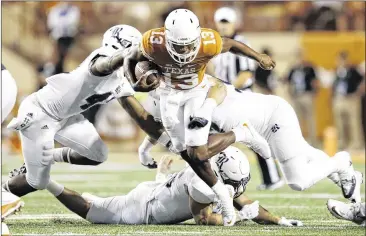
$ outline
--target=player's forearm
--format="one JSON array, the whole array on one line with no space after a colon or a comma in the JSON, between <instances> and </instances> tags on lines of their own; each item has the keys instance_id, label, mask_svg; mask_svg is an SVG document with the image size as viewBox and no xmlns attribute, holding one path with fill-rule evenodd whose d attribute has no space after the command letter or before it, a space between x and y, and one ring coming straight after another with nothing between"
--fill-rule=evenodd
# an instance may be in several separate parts
<instances>
[{"instance_id":1,"label":"player's forearm","mask_svg":"<svg viewBox=\"0 0 366 236\"><path fill-rule=\"evenodd\" d=\"M236 137L235 139L235 134L232 132L228 132L226 133L219 133L211 135L208 138L208 145L207 143L208 149L209 157L211 157L219 153L224 150L232 144L235 143Z\"/></svg>"},{"instance_id":2,"label":"player's forearm","mask_svg":"<svg viewBox=\"0 0 366 236\"><path fill-rule=\"evenodd\" d=\"M137 79L135 73L134 74L134 69L137 63L137 60L135 60L132 58L127 58L126 57L125 62L123 65L124 72L126 77L129 81L132 84L136 83Z\"/></svg>"},{"instance_id":3,"label":"player's forearm","mask_svg":"<svg viewBox=\"0 0 366 236\"><path fill-rule=\"evenodd\" d=\"M273 215L267 210L261 206L259 204L258 214L255 218L251 219L255 222L259 224L278 224L281 218ZM242 210L244 206L252 204L255 201L253 201L249 199L243 194L235 199L234 200L234 205L237 210Z\"/></svg>"},{"instance_id":4,"label":"player's forearm","mask_svg":"<svg viewBox=\"0 0 366 236\"><path fill-rule=\"evenodd\" d=\"M108 57L98 57L91 66L90 71L95 75L107 75L112 73L116 70L120 68L123 64L125 56L125 55L122 50L117 50L112 56Z\"/></svg>"},{"instance_id":5,"label":"player's forearm","mask_svg":"<svg viewBox=\"0 0 366 236\"><path fill-rule=\"evenodd\" d=\"M232 53L243 56L246 56L257 61L258 63L260 60L260 54L245 44L229 38L222 38L224 39L223 42L224 44L223 49L225 49L231 52Z\"/></svg>"},{"instance_id":6,"label":"player's forearm","mask_svg":"<svg viewBox=\"0 0 366 236\"><path fill-rule=\"evenodd\" d=\"M259 212L259 213L257 217L251 220L259 224L278 224L281 218L273 215L267 210L261 206L260 205Z\"/></svg>"},{"instance_id":7,"label":"player's forearm","mask_svg":"<svg viewBox=\"0 0 366 236\"><path fill-rule=\"evenodd\" d=\"M165 130L161 123L155 121L153 116L147 112L139 102L132 96L128 96L130 97L122 97L118 99L118 100L122 106L127 112L132 117L142 130L143 130L153 139L158 140Z\"/></svg>"}]
</instances>

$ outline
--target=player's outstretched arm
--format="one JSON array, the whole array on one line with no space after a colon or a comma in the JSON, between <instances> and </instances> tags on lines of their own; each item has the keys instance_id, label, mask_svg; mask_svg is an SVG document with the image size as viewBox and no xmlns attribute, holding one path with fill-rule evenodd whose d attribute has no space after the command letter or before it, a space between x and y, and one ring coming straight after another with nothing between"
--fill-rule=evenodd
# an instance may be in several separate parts
<instances>
[{"instance_id":1,"label":"player's outstretched arm","mask_svg":"<svg viewBox=\"0 0 366 236\"><path fill-rule=\"evenodd\" d=\"M135 84L137 81L137 79L135 73L135 68L136 64L140 61L144 61L148 60L143 55L138 45L137 47L135 47L131 48L128 55L127 55L123 64L123 67L125 75L131 84Z\"/></svg>"},{"instance_id":2,"label":"player's outstretched arm","mask_svg":"<svg viewBox=\"0 0 366 236\"><path fill-rule=\"evenodd\" d=\"M143 107L137 100L136 98L132 96L127 96L129 97L122 97L118 99L119 102L122 106L129 114L135 121L139 126L142 130L144 130L152 139L159 140L159 139L165 131L164 127L163 126L160 122L155 121L153 116L146 111Z\"/></svg>"},{"instance_id":3,"label":"player's outstretched arm","mask_svg":"<svg viewBox=\"0 0 366 236\"><path fill-rule=\"evenodd\" d=\"M234 204L235 208L239 211L239 215L241 219L242 220L246 220L250 219L259 224L274 224L278 225L291 227L292 226L303 226L302 222L297 220L287 219L284 217L280 217L272 215L268 210L259 205L257 201L255 202L246 197L243 192L243 194L234 199Z\"/></svg>"},{"instance_id":4,"label":"player's outstretched arm","mask_svg":"<svg viewBox=\"0 0 366 236\"><path fill-rule=\"evenodd\" d=\"M268 55L264 54L261 54L257 52L245 44L235 40L228 38L224 37L222 38L223 42L223 45L221 53L227 52L231 51L229 52L239 55L246 56L257 61L263 69L270 70L272 70L276 65L275 61L271 59Z\"/></svg>"},{"instance_id":5,"label":"player's outstretched arm","mask_svg":"<svg viewBox=\"0 0 366 236\"><path fill-rule=\"evenodd\" d=\"M128 55L128 51L124 50L126 49L120 49L122 50L117 50L113 55L109 56L101 56L97 57L92 61L90 66L90 70L93 75L100 76L104 76L108 75L112 73L123 65L124 61L124 58Z\"/></svg>"}]
</instances>

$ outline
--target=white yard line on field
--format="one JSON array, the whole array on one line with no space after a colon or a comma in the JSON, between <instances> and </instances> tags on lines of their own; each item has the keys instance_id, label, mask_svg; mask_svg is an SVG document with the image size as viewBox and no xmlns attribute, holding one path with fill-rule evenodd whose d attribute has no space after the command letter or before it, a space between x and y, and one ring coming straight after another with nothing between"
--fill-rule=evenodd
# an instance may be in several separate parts
<instances>
[{"instance_id":1,"label":"white yard line on field","mask_svg":"<svg viewBox=\"0 0 366 236\"><path fill-rule=\"evenodd\" d=\"M9 220L41 220L60 219L79 219L77 220L84 219L79 216L75 214L21 214L19 215L13 215L7 218ZM348 222L335 219L333 220L334 219L330 220L306 220L303 222L312 223L343 223L347 224ZM276 208L276 206L267 206L268 209L272 208ZM298 206L294 206L297 207L305 208L306 207ZM315 208L313 207L307 207L310 208Z\"/></svg>"}]
</instances>

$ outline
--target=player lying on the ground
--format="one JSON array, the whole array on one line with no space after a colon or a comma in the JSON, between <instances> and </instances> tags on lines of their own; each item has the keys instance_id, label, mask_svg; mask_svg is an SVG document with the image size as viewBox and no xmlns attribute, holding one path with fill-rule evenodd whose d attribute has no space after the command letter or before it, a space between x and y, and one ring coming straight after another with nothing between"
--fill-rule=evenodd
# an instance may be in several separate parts
<instances>
[{"instance_id":1,"label":"player lying on the ground","mask_svg":"<svg viewBox=\"0 0 366 236\"><path fill-rule=\"evenodd\" d=\"M331 179L334 183L341 187L344 197L352 201L361 202L361 195L360 190L363 178L361 173L354 170L349 153L345 152L340 152L331 158L322 151L309 145L303 137L296 114L290 104L280 97L272 95L264 95L256 93L242 93L234 89L233 85L228 85L227 95L223 103L214 110L212 121L218 132L228 132L220 136L216 135L214 140L208 140L208 147L214 146L210 152L210 157L220 151L238 140L238 137L248 135L247 131L240 127L249 126L253 130L263 136L270 146L272 155L278 160L282 171L287 181L287 183L293 190L302 191L310 187L319 181L327 177ZM150 104L146 106L146 110L155 117L156 121L160 119L159 96L150 96L147 100ZM145 141L139 152L146 156L155 141L149 143ZM159 132L153 132L149 133L149 129L145 129L151 137L158 141L159 133L163 131L158 121L155 128L159 128ZM139 110L144 108L135 104L132 108ZM157 89L155 95L158 95L159 91ZM153 129L153 125L150 125L150 129ZM185 152L179 153L184 156Z\"/></svg>"},{"instance_id":2,"label":"player lying on the ground","mask_svg":"<svg viewBox=\"0 0 366 236\"><path fill-rule=\"evenodd\" d=\"M54 196L70 210L87 220L93 223L116 224L173 224L182 222L194 218L197 224L212 225L223 225L223 220L220 211L220 203L214 205L217 213L213 213L213 203L217 203L217 198L210 188L196 175L189 166L180 171L167 177L167 171L170 167L172 160L170 156L164 156L160 161L156 181L150 181L141 183L126 195L103 198L86 193L81 195L51 180L47 188ZM212 158L211 161L214 172L218 175L220 180L228 186L233 193L235 205L239 212L239 216L240 220L252 220L261 224L276 224L284 226L301 226L303 222L296 220L290 220L283 217L274 216L258 204L258 201L253 202L244 195L244 191L250 178L250 167L245 155L238 149L234 147L229 148Z\"/></svg>"},{"instance_id":3,"label":"player lying on the ground","mask_svg":"<svg viewBox=\"0 0 366 236\"><path fill-rule=\"evenodd\" d=\"M351 221L357 224L362 226L366 226L366 206L365 202L353 203L348 203L348 204L335 200L329 199L327 203L328 210L329 210L332 215L339 219Z\"/></svg>"},{"instance_id":4,"label":"player lying on the ground","mask_svg":"<svg viewBox=\"0 0 366 236\"><path fill-rule=\"evenodd\" d=\"M14 79L12 76L2 63L1 66L1 84L2 82L1 91L1 124L5 120L12 110L16 102L17 92L17 87ZM2 188L1 197L1 220L4 220L8 216L17 211L24 205L24 202L18 197L11 193L7 192Z\"/></svg>"},{"instance_id":5,"label":"player lying on the ground","mask_svg":"<svg viewBox=\"0 0 366 236\"><path fill-rule=\"evenodd\" d=\"M127 78L134 84L137 80L134 71L137 62L149 60L156 64L162 72L161 91L161 115L162 123L171 139L173 147L180 152L187 148L189 155L184 157L193 169L213 190L223 201L223 215L227 216L229 222L235 222L230 220L234 215L234 208L230 202L229 195L222 184L217 179L211 170L209 162L202 160L198 163L194 160L199 154L207 159L208 155L206 146L212 111L222 100L225 95L225 86L219 83L211 87L208 77L205 73L207 63L218 54L230 51L235 54L247 56L257 61L263 68L270 69L275 68L275 63L268 55L260 54L244 44L229 38L222 38L216 31L206 28L201 28L197 16L192 12L186 9L178 9L172 11L165 20L164 27L150 30L145 33L139 48L131 52L124 65ZM193 129L200 126L202 129Z\"/></svg>"},{"instance_id":6,"label":"player lying on the ground","mask_svg":"<svg viewBox=\"0 0 366 236\"><path fill-rule=\"evenodd\" d=\"M82 63L79 67L69 73L57 74L47 79L47 85L40 90L30 95L21 103L17 117L10 122L9 127L19 131L21 139L23 155L27 173L18 175L8 180L4 186L6 190L18 196L22 196L34 191L46 188L49 182L51 166L55 161L81 165L98 165L106 160L108 152L107 147L102 140L93 125L84 118L80 113L97 104L106 103L114 99L135 94L129 83L118 69L122 66L124 58L131 46L137 44L141 40L142 34L136 29L127 25L118 25L111 28L104 34L102 46L91 53ZM66 147L54 149L54 139ZM150 85L153 89L158 83Z\"/></svg>"}]
</instances>

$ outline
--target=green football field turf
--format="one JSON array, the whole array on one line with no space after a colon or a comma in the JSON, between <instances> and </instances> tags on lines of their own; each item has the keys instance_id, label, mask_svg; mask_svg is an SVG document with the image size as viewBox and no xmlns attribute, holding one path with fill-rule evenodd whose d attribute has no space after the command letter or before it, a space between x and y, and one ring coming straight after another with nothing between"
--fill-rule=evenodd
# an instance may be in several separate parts
<instances>
[{"instance_id":1,"label":"green football field turf","mask_svg":"<svg viewBox=\"0 0 366 236\"><path fill-rule=\"evenodd\" d=\"M296 192L286 186L274 191L257 191L256 186L260 183L260 179L257 164L249 153L251 165L252 178L247 187L246 194L252 199L259 200L260 204L274 214L303 221L304 226L297 228L288 228L276 226L267 226L259 225L253 222L243 222L233 227L220 227L198 226L194 225L192 219L179 225L161 225L157 226L149 225L136 226L122 225L93 225L69 211L50 194L46 191L38 191L22 198L25 204L21 212L16 215L9 217L6 221L12 235L231 235L272 235L319 235L323 236L332 235L342 236L347 235L353 236L360 235L365 235L365 229L350 222L342 221L331 216L326 207L326 201L330 198L343 200L340 189L327 180L323 180L305 192ZM80 193L87 192L104 197L125 194L140 182L153 180L155 176L155 170L149 170L139 164L135 153L112 153L106 163L96 167L72 166L63 163L53 165L51 176L55 180ZM2 168L3 182L6 178L9 170L19 166L23 163L20 158L3 156L3 164ZM184 161L176 161L173 165L173 170L180 170L184 165ZM364 164L356 163L356 168L365 174ZM154 156L158 159L162 155L155 152ZM362 194L365 195L365 188L362 186Z\"/></svg>"}]
</instances>

